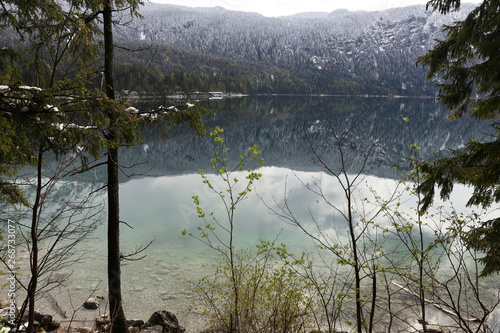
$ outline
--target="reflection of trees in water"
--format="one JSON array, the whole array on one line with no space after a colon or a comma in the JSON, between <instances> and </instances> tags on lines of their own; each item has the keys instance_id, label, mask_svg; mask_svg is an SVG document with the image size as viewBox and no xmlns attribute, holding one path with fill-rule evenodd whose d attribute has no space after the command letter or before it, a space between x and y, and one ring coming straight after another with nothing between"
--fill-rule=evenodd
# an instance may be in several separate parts
<instances>
[{"instance_id":1,"label":"reflection of trees in water","mask_svg":"<svg viewBox=\"0 0 500 333\"><path fill-rule=\"evenodd\" d=\"M344 141L352 158L359 152L362 152L377 139L377 148L370 161L374 174L386 177L391 177L394 164L401 166L407 165L406 158L410 153L409 146L413 143L421 147L420 153L422 157L430 159L437 150L442 154L445 148L459 149L468 138L482 136L482 130L479 124L469 119L449 122L446 117L448 112L432 99L394 99L385 101L381 98L330 97L316 98L278 96L266 97L261 96L202 102L203 106L217 109L217 112L205 121L209 129L218 126L225 129L225 141L233 154L243 151L250 145L256 144L262 152L268 166L278 166L301 170L315 170L309 161L311 157L308 143L303 134L304 128L313 137L321 152L321 143L331 140L328 126L320 112L324 110L340 134L347 131L351 125L364 120ZM159 141L155 139L155 133L145 133L144 145L123 152L124 160L128 165L139 164L148 160L148 164L135 169L137 172L149 170L151 175L177 174L195 172L200 168L211 169L209 155L213 150L211 139L195 137L185 126L178 126L169 132L165 140ZM416 142L410 142L403 117L409 118ZM335 155L323 150L324 157L335 166ZM371 109L375 111L366 118Z\"/></svg>"},{"instance_id":2,"label":"reflection of trees in water","mask_svg":"<svg viewBox=\"0 0 500 333\"><path fill-rule=\"evenodd\" d=\"M410 154L409 144L415 143L422 147L420 154L428 158L443 146L457 148L469 137L481 135L483 129L471 122L464 121L451 123L446 120L446 112L431 100L391 100L367 115L370 110L375 109L381 99L325 98L322 102L322 108L313 108L300 98L272 97L258 97L220 101L219 111L207 121L207 127L212 128L218 125L225 129L225 139L234 155L246 150L248 146L256 143L263 152L267 166L281 166L296 170L311 170L316 169L310 162L311 157L309 144L303 133L304 129L318 149L325 161L334 166L338 157L334 151L329 151L327 147L336 142L331 137L330 125L320 112L324 110L340 135L344 134L353 125L361 121L361 126L355 126L343 142L345 150L353 162L377 140L376 150L370 159L371 167L375 168L374 173L379 176L390 176L392 165L383 164L389 159L394 163L403 165L407 163L406 156ZM146 133L143 145L122 152L124 164L130 165L150 161L149 165L136 168L136 172L153 168L150 174L163 175L195 172L199 167L211 170L210 156L213 150L211 138L196 138L184 127L177 127L172 130L165 141L156 141L153 133ZM416 142L411 142L402 117L409 117ZM175 194L179 197L182 192L178 189ZM185 181L180 187L189 187ZM302 199L296 202L310 202ZM249 213L242 216L254 216ZM401 294L403 300L408 298Z\"/></svg>"}]
</instances>

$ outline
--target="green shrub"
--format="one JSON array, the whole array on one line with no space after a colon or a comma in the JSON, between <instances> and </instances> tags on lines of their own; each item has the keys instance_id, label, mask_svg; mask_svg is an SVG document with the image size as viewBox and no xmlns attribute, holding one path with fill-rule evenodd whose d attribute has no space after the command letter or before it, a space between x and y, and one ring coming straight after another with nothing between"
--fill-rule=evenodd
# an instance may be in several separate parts
<instances>
[{"instance_id":1,"label":"green shrub","mask_svg":"<svg viewBox=\"0 0 500 333\"><path fill-rule=\"evenodd\" d=\"M256 332L260 331L271 332L301 332L310 331L314 322L314 316L310 285L292 269L288 266L281 264L277 256L273 252L272 243L263 243L258 252L253 254L250 250L237 252L234 257L233 268L227 260L223 260L214 267L214 272L195 282L190 282L190 292L205 311L208 322L212 328L221 330L225 332ZM236 273L232 282L233 269ZM236 290L233 284L238 285ZM235 328L236 321L239 326Z\"/></svg>"}]
</instances>

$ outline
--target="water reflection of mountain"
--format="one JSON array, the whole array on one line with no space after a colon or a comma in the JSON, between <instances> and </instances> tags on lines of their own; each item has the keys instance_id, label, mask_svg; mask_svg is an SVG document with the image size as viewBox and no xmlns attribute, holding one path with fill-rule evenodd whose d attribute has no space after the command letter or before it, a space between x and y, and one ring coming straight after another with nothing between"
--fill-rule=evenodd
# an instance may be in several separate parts
<instances>
[{"instance_id":1,"label":"water reflection of mountain","mask_svg":"<svg viewBox=\"0 0 500 333\"><path fill-rule=\"evenodd\" d=\"M392 176L394 163L404 168L407 164L407 158L411 153L409 147L413 142L422 148L418 151L421 158L431 159L436 151L445 154L446 148L459 149L470 138L479 138L484 136L485 125L467 118L452 122L447 120L447 111L432 99L398 99L330 97L308 99L299 97L252 97L202 102L205 107L218 109L216 113L207 120L207 128L223 127L225 142L230 148L230 159L235 159L251 145L256 144L261 151L267 166L278 166L298 170L318 170L311 162L313 158L309 143L314 145L324 160L331 165L337 165L340 159L335 148L331 127L335 128L337 135L344 135L355 124L360 124L352 129L343 141L343 147L349 160L355 164L353 171L356 171L367 150L376 145L369 159L369 170L379 176ZM210 158L215 147L210 137L196 138L185 126L174 127L164 140L158 142L152 133L146 133L144 143L133 149L124 150L121 154L121 161L128 165L149 162L135 169L137 173L148 169L150 175L170 175L196 172L200 168L211 170ZM403 117L409 117L410 123L403 121Z\"/></svg>"}]
</instances>

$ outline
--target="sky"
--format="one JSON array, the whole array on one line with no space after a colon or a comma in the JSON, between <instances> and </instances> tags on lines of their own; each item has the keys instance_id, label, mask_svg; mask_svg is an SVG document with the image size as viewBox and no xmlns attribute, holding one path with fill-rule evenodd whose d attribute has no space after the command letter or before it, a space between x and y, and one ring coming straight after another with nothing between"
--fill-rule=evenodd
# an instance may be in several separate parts
<instances>
[{"instance_id":1,"label":"sky","mask_svg":"<svg viewBox=\"0 0 500 333\"><path fill-rule=\"evenodd\" d=\"M347 9L351 11L360 10L372 11L381 10L398 7L403 7L415 4L425 4L429 0L150 0L150 2L165 3L193 7L211 7L220 6L227 9L250 12L256 12L269 17L292 15L297 13L317 11L320 12L331 12L337 9ZM480 2L483 0L467 0L463 2L476 3Z\"/></svg>"}]
</instances>

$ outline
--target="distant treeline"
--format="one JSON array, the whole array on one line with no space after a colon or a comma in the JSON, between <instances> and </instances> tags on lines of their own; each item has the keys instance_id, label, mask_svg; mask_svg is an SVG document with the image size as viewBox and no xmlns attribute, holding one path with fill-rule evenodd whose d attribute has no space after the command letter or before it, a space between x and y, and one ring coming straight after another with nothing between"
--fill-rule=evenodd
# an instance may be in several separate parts
<instances>
[{"instance_id":1,"label":"distant treeline","mask_svg":"<svg viewBox=\"0 0 500 333\"><path fill-rule=\"evenodd\" d=\"M192 50L181 50L165 46L149 47L142 44L127 43L127 49L147 49L136 52L130 52L122 50L117 54L115 79L118 89L142 91L160 94L174 92L214 91L233 92L248 94L279 94L302 93L324 93L345 95L362 93L381 94L395 93L395 89L386 88L374 82L367 82L361 78L354 80L330 77L318 71L315 75L298 67L294 71L264 64L245 62L237 62L199 53Z\"/></svg>"}]
</instances>

